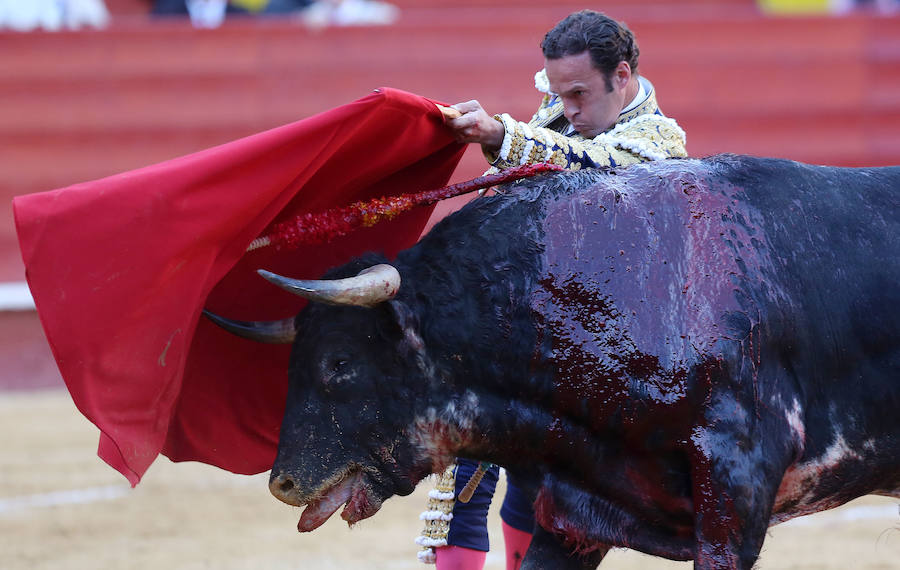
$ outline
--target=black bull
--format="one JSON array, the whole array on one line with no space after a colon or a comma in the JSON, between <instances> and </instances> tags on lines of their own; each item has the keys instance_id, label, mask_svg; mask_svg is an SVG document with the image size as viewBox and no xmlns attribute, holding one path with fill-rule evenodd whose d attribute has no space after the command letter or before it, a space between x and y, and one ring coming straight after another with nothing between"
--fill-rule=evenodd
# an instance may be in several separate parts
<instances>
[{"instance_id":1,"label":"black bull","mask_svg":"<svg viewBox=\"0 0 900 570\"><path fill-rule=\"evenodd\" d=\"M900 247L900 167L851 169L809 166L788 161L724 155L702 160L675 160L610 170L559 173L508 186L500 196L479 199L442 222L394 262L403 284L379 284L388 293L359 307L312 303L297 317L287 407L269 488L284 502L306 506L298 528L312 531L343 504L342 517L351 523L374 514L386 498L411 493L416 483L460 455L495 462L515 474L535 496L536 531L523 568L594 567L612 545L678 560L694 559L696 568L751 568L771 524L832 507L867 493L900 496ZM328 280L350 277L384 259L366 257L331 272ZM287 283L270 274L285 287L308 291L326 282Z\"/></svg>"}]
</instances>

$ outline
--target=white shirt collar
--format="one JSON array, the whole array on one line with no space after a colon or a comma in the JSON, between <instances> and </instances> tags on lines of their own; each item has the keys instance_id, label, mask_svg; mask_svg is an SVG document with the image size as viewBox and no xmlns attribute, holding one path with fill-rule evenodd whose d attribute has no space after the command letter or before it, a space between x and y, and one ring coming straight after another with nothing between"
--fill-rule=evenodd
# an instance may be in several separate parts
<instances>
[{"instance_id":1,"label":"white shirt collar","mask_svg":"<svg viewBox=\"0 0 900 570\"><path fill-rule=\"evenodd\" d=\"M645 88L644 84L640 77L638 77L639 90L636 95L628 105L622 110L620 114L633 110L635 108L645 100L647 96L647 92Z\"/></svg>"}]
</instances>

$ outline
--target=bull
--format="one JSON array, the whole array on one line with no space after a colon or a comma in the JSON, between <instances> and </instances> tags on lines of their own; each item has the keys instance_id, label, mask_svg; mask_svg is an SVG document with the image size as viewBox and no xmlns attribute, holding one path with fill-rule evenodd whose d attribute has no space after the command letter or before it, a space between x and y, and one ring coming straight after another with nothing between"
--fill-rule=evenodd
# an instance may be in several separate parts
<instances>
[{"instance_id":1,"label":"bull","mask_svg":"<svg viewBox=\"0 0 900 570\"><path fill-rule=\"evenodd\" d=\"M868 493L900 498L900 286L900 167L850 169L807 165L785 160L724 155L702 159L671 160L620 168L551 174L502 188L498 195L480 199L447 218L392 263L372 254L353 261L315 281L300 281L262 272L267 279L313 301L295 318L273 323L244 323L213 317L230 331L263 341L293 341L287 403L269 489L281 501L305 508L297 528L314 530L343 505L342 517L351 524L375 514L387 497L409 494L421 479L444 468L458 455L503 465L534 497L536 529L522 568L594 568L611 546L625 547L674 560L693 560L698 569L752 568L770 525L832 507Z\"/></svg>"}]
</instances>

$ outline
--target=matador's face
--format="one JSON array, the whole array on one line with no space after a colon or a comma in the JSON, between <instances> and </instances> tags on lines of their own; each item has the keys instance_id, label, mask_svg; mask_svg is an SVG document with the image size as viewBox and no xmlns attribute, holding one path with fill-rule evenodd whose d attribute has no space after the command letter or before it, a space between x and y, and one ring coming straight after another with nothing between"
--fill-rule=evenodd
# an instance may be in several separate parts
<instances>
[{"instance_id":1,"label":"matador's face","mask_svg":"<svg viewBox=\"0 0 900 570\"><path fill-rule=\"evenodd\" d=\"M627 103L626 98L627 87L632 76L630 68L626 62L621 62L617 68L609 78L592 64L589 52L585 51L577 55L570 55L555 59L545 59L545 68L551 91L559 96L563 102L565 115L577 132L586 138L592 138L605 131L615 124L620 113Z\"/></svg>"}]
</instances>

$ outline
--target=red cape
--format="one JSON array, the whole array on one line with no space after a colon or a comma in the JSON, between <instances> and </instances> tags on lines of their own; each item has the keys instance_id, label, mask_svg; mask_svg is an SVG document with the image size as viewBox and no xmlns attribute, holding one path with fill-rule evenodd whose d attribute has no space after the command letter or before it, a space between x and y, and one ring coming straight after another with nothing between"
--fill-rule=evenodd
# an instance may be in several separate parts
<instances>
[{"instance_id":1,"label":"red cape","mask_svg":"<svg viewBox=\"0 0 900 570\"><path fill-rule=\"evenodd\" d=\"M244 254L249 243L276 223L305 212L315 212L361 200L437 188L447 183L465 148L453 141L432 101L398 90L381 89L362 99L311 118L170 161L96 181L15 198L13 206L27 277L43 327L65 382L79 410L101 430L98 454L135 485L160 452L175 461L198 460L244 475L268 470L273 463L285 400L289 346L259 344L231 336L200 317L202 307L233 319L275 320L297 313L304 301L272 286L256 274L258 267L295 277L312 278L364 251L380 250L390 256L415 242L432 210L424 207L326 244L280 252L268 247Z\"/></svg>"}]
</instances>

